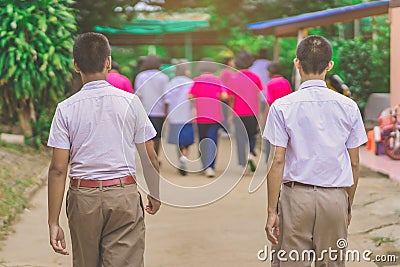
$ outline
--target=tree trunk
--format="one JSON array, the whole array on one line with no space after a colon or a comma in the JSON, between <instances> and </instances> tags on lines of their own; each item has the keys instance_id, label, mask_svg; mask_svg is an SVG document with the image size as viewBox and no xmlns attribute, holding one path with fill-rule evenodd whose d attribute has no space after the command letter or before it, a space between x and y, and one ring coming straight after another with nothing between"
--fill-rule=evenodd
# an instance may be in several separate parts
<instances>
[{"instance_id":1,"label":"tree trunk","mask_svg":"<svg viewBox=\"0 0 400 267\"><path fill-rule=\"evenodd\" d=\"M31 124L31 109L29 103L29 99L18 100L18 106L17 111L19 122L25 136L26 137L28 138L33 136L33 130Z\"/></svg>"}]
</instances>

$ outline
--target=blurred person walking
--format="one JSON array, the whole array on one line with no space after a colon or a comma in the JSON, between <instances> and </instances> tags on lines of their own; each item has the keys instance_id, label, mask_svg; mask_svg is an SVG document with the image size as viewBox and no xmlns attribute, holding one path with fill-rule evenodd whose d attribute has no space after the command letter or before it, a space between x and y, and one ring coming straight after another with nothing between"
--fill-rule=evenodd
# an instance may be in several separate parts
<instances>
[{"instance_id":1,"label":"blurred person walking","mask_svg":"<svg viewBox=\"0 0 400 267\"><path fill-rule=\"evenodd\" d=\"M278 62L271 62L267 69L270 80L266 85L266 96L267 96L266 100L268 104L268 105L272 105L275 101L276 100L293 92L292 91L289 81L282 76L281 68Z\"/></svg>"},{"instance_id":2,"label":"blurred person walking","mask_svg":"<svg viewBox=\"0 0 400 267\"><path fill-rule=\"evenodd\" d=\"M260 77L263 88L263 89L260 95L260 110L261 114L263 113L266 107L266 84L270 81L271 77L268 74L268 73L267 69L271 62L268 58L268 50L263 48L259 50L259 52L258 57L249 68L249 70L255 73Z\"/></svg>"},{"instance_id":3,"label":"blurred person walking","mask_svg":"<svg viewBox=\"0 0 400 267\"><path fill-rule=\"evenodd\" d=\"M73 48L74 68L81 76L84 85L79 92L58 104L50 130L48 145L54 149L48 175L48 218L50 243L54 251L68 256L63 228L59 224L59 217L64 195L65 185L69 163L71 167L69 174L70 183L67 195L66 208L72 244L73 267L92 266L144 266L143 259L145 241L144 208L150 214L155 214L160 207L159 196L159 184L158 163L151 139L156 133L148 118L142 105L137 97L114 87L106 81L106 75L111 66L111 50L107 37L98 33L84 33L76 38ZM136 183L135 151L138 151L142 164L146 182L150 192L147 206L143 208L142 201Z\"/></svg>"},{"instance_id":4,"label":"blurred person walking","mask_svg":"<svg viewBox=\"0 0 400 267\"><path fill-rule=\"evenodd\" d=\"M119 73L119 66L116 61L112 61L111 70L108 72L106 77L106 81L115 87L130 93L133 93L133 90L132 85L129 79L125 76Z\"/></svg>"},{"instance_id":5,"label":"blurred person walking","mask_svg":"<svg viewBox=\"0 0 400 267\"><path fill-rule=\"evenodd\" d=\"M268 76L270 77L270 81L266 85L266 99L268 106L272 105L275 100L287 95L291 93L292 91L289 81L282 76L280 64L276 62L271 62L268 66L267 71L268 69ZM270 150L270 145L269 141L264 139L265 147L266 161L268 161ZM266 120L268 113L269 108L266 108L264 112L264 121Z\"/></svg>"},{"instance_id":6,"label":"blurred person walking","mask_svg":"<svg viewBox=\"0 0 400 267\"><path fill-rule=\"evenodd\" d=\"M184 61L180 61L175 66L175 77L171 79L167 86L167 92L165 98L165 102L167 106L167 111L168 113L167 118L170 123L170 129L168 143L171 144L177 145L178 149L179 165L179 173L184 176L187 175L187 168L186 164L188 160L189 147L194 143L194 134L192 122L193 118L191 101L188 99L188 95L194 81L188 77L190 76L189 64Z\"/></svg>"},{"instance_id":7,"label":"blurred person walking","mask_svg":"<svg viewBox=\"0 0 400 267\"><path fill-rule=\"evenodd\" d=\"M166 115L165 98L166 87L169 81L168 76L159 70L161 65L161 61L159 57L155 55L150 55L145 58L142 66L143 70L136 76L135 83L135 93L140 99L157 133L155 137L153 138L155 150L158 156L159 152L162 130Z\"/></svg>"},{"instance_id":8,"label":"blurred person walking","mask_svg":"<svg viewBox=\"0 0 400 267\"><path fill-rule=\"evenodd\" d=\"M196 111L196 119L199 137L199 145L201 160L207 177L215 177L215 163L217 154L218 136L218 130L223 119L221 102L227 98L227 95L223 88L220 78L214 75L217 70L216 63L209 58L205 58L200 62L198 64L198 69L202 74L198 77L194 79L194 83L189 92L189 99L194 99Z\"/></svg>"},{"instance_id":9,"label":"blurred person walking","mask_svg":"<svg viewBox=\"0 0 400 267\"><path fill-rule=\"evenodd\" d=\"M234 121L239 165L243 166L250 165L250 170L254 172L256 167L255 160L256 154L255 150L256 142L256 135L258 132L258 124L257 115L259 111L259 95L263 88L260 79L257 74L254 73L248 69L251 65L253 61L252 56L247 51L243 50L236 55L234 62L235 66L239 71L223 76L222 79L228 93L233 111L235 116Z\"/></svg>"},{"instance_id":10,"label":"blurred person walking","mask_svg":"<svg viewBox=\"0 0 400 267\"><path fill-rule=\"evenodd\" d=\"M231 134L232 115L230 111L229 102L229 98L225 99L227 100L222 101L222 111L224 119L221 123L220 136L227 137L229 137L230 132ZM233 57L229 57L224 59L222 63L226 66L221 72L220 77L221 79L226 78L233 74L235 72L234 67L234 59Z\"/></svg>"},{"instance_id":11,"label":"blurred person walking","mask_svg":"<svg viewBox=\"0 0 400 267\"><path fill-rule=\"evenodd\" d=\"M303 252L310 250L314 251L316 256L312 259L280 261L276 257L272 266L310 266L314 260L316 267L329 266L345 266L345 261L341 259L334 260L324 252L343 248L338 245L340 240L346 240L351 216L351 211L359 175L359 147L366 142L367 138L359 109L356 103L347 97L328 89L325 82L326 73L333 68L332 55L332 48L328 40L320 36L309 36L301 41L298 45L294 62L301 75L301 84L299 90L275 101L270 108L263 137L269 140L274 149L272 165L267 177L268 195L268 213L266 227L267 237L278 250Z\"/></svg>"}]
</instances>

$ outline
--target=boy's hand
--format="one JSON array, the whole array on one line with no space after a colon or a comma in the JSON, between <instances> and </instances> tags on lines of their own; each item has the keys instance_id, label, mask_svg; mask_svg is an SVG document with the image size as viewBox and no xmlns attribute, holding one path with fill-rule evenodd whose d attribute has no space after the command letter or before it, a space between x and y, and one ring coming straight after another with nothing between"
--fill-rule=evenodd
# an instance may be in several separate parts
<instances>
[{"instance_id":1,"label":"boy's hand","mask_svg":"<svg viewBox=\"0 0 400 267\"><path fill-rule=\"evenodd\" d=\"M51 225L49 226L50 244L55 252L64 255L69 255L68 251L66 249L66 245L64 233L62 228L58 225Z\"/></svg>"},{"instance_id":2,"label":"boy's hand","mask_svg":"<svg viewBox=\"0 0 400 267\"><path fill-rule=\"evenodd\" d=\"M276 212L272 213L268 213L268 216L266 225L265 229L267 236L268 240L274 245L277 245L278 243L278 236L280 235L279 224L279 218Z\"/></svg>"},{"instance_id":3,"label":"boy's hand","mask_svg":"<svg viewBox=\"0 0 400 267\"><path fill-rule=\"evenodd\" d=\"M159 209L161 205L161 202L158 200L154 198L149 195L147 196L148 202L145 208L146 212L152 215L156 214Z\"/></svg>"}]
</instances>

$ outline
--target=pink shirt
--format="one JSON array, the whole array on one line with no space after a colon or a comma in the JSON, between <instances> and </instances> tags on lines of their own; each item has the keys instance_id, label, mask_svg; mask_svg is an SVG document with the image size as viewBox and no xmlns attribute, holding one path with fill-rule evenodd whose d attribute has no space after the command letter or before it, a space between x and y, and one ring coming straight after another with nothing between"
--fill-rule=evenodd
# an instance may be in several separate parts
<instances>
[{"instance_id":1,"label":"pink shirt","mask_svg":"<svg viewBox=\"0 0 400 267\"><path fill-rule=\"evenodd\" d=\"M195 99L196 115L196 119L197 123L214 123L223 121L223 117L221 107L221 103L219 98L221 93L224 91L220 79L212 74L206 73L194 79L194 83L189 92Z\"/></svg>"},{"instance_id":2,"label":"pink shirt","mask_svg":"<svg viewBox=\"0 0 400 267\"><path fill-rule=\"evenodd\" d=\"M258 114L259 110L259 93L263 89L261 81L258 75L248 70L243 70L231 73L227 72L223 73L222 79L229 95L234 97L233 111L239 116L250 116Z\"/></svg>"},{"instance_id":3,"label":"pink shirt","mask_svg":"<svg viewBox=\"0 0 400 267\"><path fill-rule=\"evenodd\" d=\"M133 90L132 85L129 79L123 75L120 74L116 72L109 72L107 75L106 79L108 83L109 83L115 87L130 93L133 93Z\"/></svg>"},{"instance_id":4,"label":"pink shirt","mask_svg":"<svg viewBox=\"0 0 400 267\"><path fill-rule=\"evenodd\" d=\"M267 83L266 88L266 92L267 102L270 106L276 99L278 99L291 93L292 93L291 87L289 82L283 77L279 75L275 75L277 76L273 76L271 80Z\"/></svg>"}]
</instances>

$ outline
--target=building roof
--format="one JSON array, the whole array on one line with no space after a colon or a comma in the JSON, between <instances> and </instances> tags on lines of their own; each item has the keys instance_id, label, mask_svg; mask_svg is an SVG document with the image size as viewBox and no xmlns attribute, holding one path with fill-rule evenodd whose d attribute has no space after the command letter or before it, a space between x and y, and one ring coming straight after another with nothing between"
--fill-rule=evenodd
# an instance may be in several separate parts
<instances>
[{"instance_id":1,"label":"building roof","mask_svg":"<svg viewBox=\"0 0 400 267\"><path fill-rule=\"evenodd\" d=\"M188 21L184 20L168 20L146 19L136 19L132 23L121 25L123 27L119 28L96 26L94 28L95 31L103 33L115 34L119 33L120 34L164 34L168 33L189 32L194 31L203 28L207 28L209 25L208 21L202 20L192 20Z\"/></svg>"},{"instance_id":2,"label":"building roof","mask_svg":"<svg viewBox=\"0 0 400 267\"><path fill-rule=\"evenodd\" d=\"M294 16L249 24L246 26L256 34L282 36L296 36L299 30L302 29L330 25L335 23L351 21L365 17L380 15L388 13L388 10L390 1L375 1L377 2L372 2L337 8L329 9L321 11Z\"/></svg>"},{"instance_id":3,"label":"building roof","mask_svg":"<svg viewBox=\"0 0 400 267\"><path fill-rule=\"evenodd\" d=\"M151 44L164 46L177 45L183 45L188 43L188 40L193 46L202 45L218 45L223 44L219 39L219 34L215 31L208 30L209 24L207 20L168 20L146 19L135 19L132 23L123 25L119 28L96 26L94 27L94 31L102 33L107 36L111 45L118 46L152 45Z\"/></svg>"}]
</instances>

